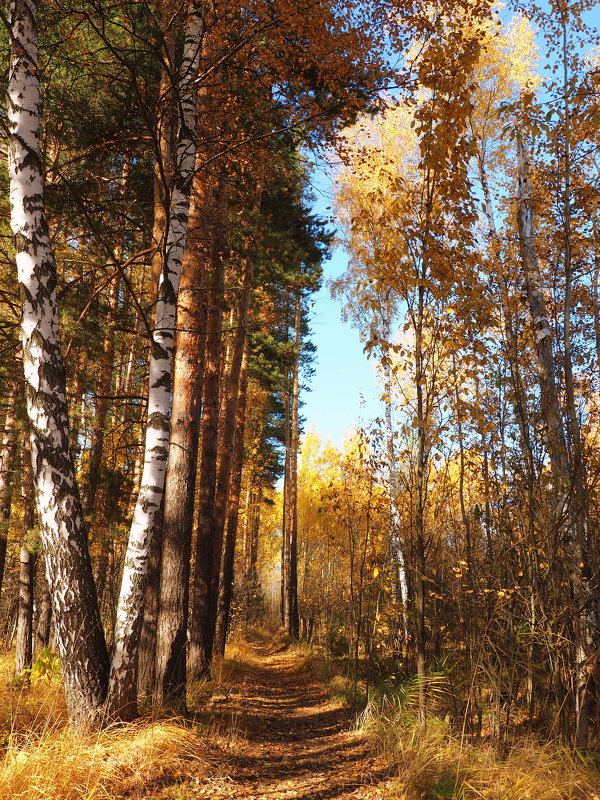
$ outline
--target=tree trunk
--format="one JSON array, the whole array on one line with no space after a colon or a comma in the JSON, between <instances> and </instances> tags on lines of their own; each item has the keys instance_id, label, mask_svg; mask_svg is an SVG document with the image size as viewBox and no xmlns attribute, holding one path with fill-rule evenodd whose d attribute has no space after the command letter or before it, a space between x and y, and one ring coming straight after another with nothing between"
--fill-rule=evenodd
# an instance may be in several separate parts
<instances>
[{"instance_id":1,"label":"tree trunk","mask_svg":"<svg viewBox=\"0 0 600 800\"><path fill-rule=\"evenodd\" d=\"M219 411L219 393L221 376L223 299L224 285L223 228L225 217L225 200L224 187L219 184L217 203L219 223L214 226L213 237L213 251L211 257L211 285L207 323L201 456L198 498L198 522L193 593L191 604L193 611L190 621L189 676L196 677L208 674L212 654L214 635L214 623L213 608L217 600L213 588L213 565L217 558L220 564L222 542L215 542L213 523L215 512L217 468Z\"/></svg>"},{"instance_id":2,"label":"tree trunk","mask_svg":"<svg viewBox=\"0 0 600 800\"><path fill-rule=\"evenodd\" d=\"M288 517L289 534L288 532L286 599L285 607L286 611L285 627L289 635L298 639L299 631L297 557L297 538L298 528L297 505L297 471L299 440L299 367L301 340L301 293L298 292L295 308L294 337L294 358L292 372L290 445L289 466Z\"/></svg>"},{"instance_id":3,"label":"tree trunk","mask_svg":"<svg viewBox=\"0 0 600 800\"><path fill-rule=\"evenodd\" d=\"M151 260L151 303L155 303L165 262L169 199L171 190L172 168L172 141L175 118L173 76L175 72L175 45L172 25L174 9L172 2L164 2L161 7L162 25L163 34L161 52L162 59L158 101L156 108L157 119L155 133L156 156L154 166L153 195L153 217L152 244L156 248Z\"/></svg>"},{"instance_id":4,"label":"tree trunk","mask_svg":"<svg viewBox=\"0 0 600 800\"><path fill-rule=\"evenodd\" d=\"M389 294L382 307L382 320L383 348L385 423L388 476L388 486L390 509L390 538L392 554L397 570L397 579L394 584L400 607L402 636L403 634L402 651L405 654L409 640L407 610L409 598L402 533L400 529L401 523L397 502L398 494L398 484L395 459L393 429L391 371L391 354L390 347L391 329L389 303Z\"/></svg>"},{"instance_id":5,"label":"tree trunk","mask_svg":"<svg viewBox=\"0 0 600 800\"><path fill-rule=\"evenodd\" d=\"M235 554L238 524L239 508L244 456L244 441L247 387L248 377L248 340L246 336L244 353L241 368L239 393L235 424L235 437L233 461L227 511L227 524L223 557L222 579L219 593L217 623L216 628L214 652L220 656L224 655L228 630L233 589Z\"/></svg>"},{"instance_id":6,"label":"tree trunk","mask_svg":"<svg viewBox=\"0 0 600 800\"><path fill-rule=\"evenodd\" d=\"M177 298L180 272L187 236L190 189L194 173L196 150L196 81L199 70L203 22L201 10L194 0L189 7L179 85L179 102L181 111L177 141L175 172L166 245L164 266L160 281L149 369L148 410L141 485L131 526L116 617L113 653L106 710L112 715L124 719L132 718L136 713L137 661L150 549L156 521L163 497L168 453L171 393L171 371Z\"/></svg>"},{"instance_id":7,"label":"tree trunk","mask_svg":"<svg viewBox=\"0 0 600 800\"><path fill-rule=\"evenodd\" d=\"M290 428L291 416L291 391L283 391L283 398L285 413L284 419L285 429L285 456L282 513L281 571L281 624L286 629L289 616L288 604L289 598L288 586L289 580L289 498L290 476L290 460L291 446L290 442L291 432Z\"/></svg>"},{"instance_id":8,"label":"tree trunk","mask_svg":"<svg viewBox=\"0 0 600 800\"><path fill-rule=\"evenodd\" d=\"M198 173L195 179L190 217L189 245L184 261L178 298L177 321L169 459L165 492L159 610L157 629L156 676L155 700L158 704L167 703L185 711L186 657L190 564L198 448L198 441L206 336L206 310L204 296L204 257L201 248L205 227L201 224L203 196L201 182L206 180L205 174Z\"/></svg>"},{"instance_id":9,"label":"tree trunk","mask_svg":"<svg viewBox=\"0 0 600 800\"><path fill-rule=\"evenodd\" d=\"M36 557L32 549L32 538L35 520L34 513L34 495L30 448L25 435L22 450L22 494L23 516L23 541L20 552L19 595L16 641L15 675L20 675L23 671L31 666L32 660L33 638L34 582Z\"/></svg>"},{"instance_id":10,"label":"tree trunk","mask_svg":"<svg viewBox=\"0 0 600 800\"><path fill-rule=\"evenodd\" d=\"M209 608L209 624L215 631L217 623L219 590L224 533L232 467L236 445L236 431L239 425L238 415L241 387L242 364L246 350L248 316L254 271L253 254L244 261L242 286L237 325L232 346L231 363L226 382L221 440L219 448L220 456L217 478L212 535L214 545Z\"/></svg>"},{"instance_id":11,"label":"tree trunk","mask_svg":"<svg viewBox=\"0 0 600 800\"><path fill-rule=\"evenodd\" d=\"M593 599L583 571L586 563L585 544L583 538L583 526L578 519L582 512L578 502L579 493L574 483L568 456L565 433L556 382L551 328L546 308L542 279L535 242L533 199L530 178L529 156L522 138L517 138L518 169L518 222L520 251L531 314L531 323L535 338L540 392L540 410L544 425L556 495L556 521L565 543L573 607L575 711L576 715L576 741L578 746L586 746L588 725L589 705L587 698L587 678L586 667L591 638L587 616Z\"/></svg>"},{"instance_id":12,"label":"tree trunk","mask_svg":"<svg viewBox=\"0 0 600 800\"><path fill-rule=\"evenodd\" d=\"M73 723L89 723L94 719L105 697L108 657L99 615L82 511L69 444L69 430L66 397L66 379L59 339L56 297L56 269L45 216L43 176L39 147L39 79L36 10L35 0L14 0L9 9L11 57L7 109L9 129L8 159L11 209L11 225L15 239L16 259L22 299L22 345L28 417L30 421L32 460L38 515L41 528L68 710Z\"/></svg>"},{"instance_id":13,"label":"tree trunk","mask_svg":"<svg viewBox=\"0 0 600 800\"><path fill-rule=\"evenodd\" d=\"M109 405L109 398L114 372L114 357L115 353L113 325L118 309L120 281L120 276L118 272L110 283L108 295L108 311L105 322L106 326L104 336L102 357L99 369L94 406L94 425L91 438L85 497L85 510L87 515L93 516L100 475L106 431L106 423ZM120 194L124 195L128 178L130 159L125 157L122 168ZM114 262L117 266L122 262L124 247L122 240L114 250Z\"/></svg>"},{"instance_id":14,"label":"tree trunk","mask_svg":"<svg viewBox=\"0 0 600 800\"><path fill-rule=\"evenodd\" d=\"M38 601L36 605L34 643L34 658L38 655L42 649L49 647L51 627L51 617L52 611L49 587L47 582L45 566L42 559L38 559L37 569Z\"/></svg>"},{"instance_id":15,"label":"tree trunk","mask_svg":"<svg viewBox=\"0 0 600 800\"><path fill-rule=\"evenodd\" d=\"M426 593L425 574L426 568L425 535L424 519L426 492L427 460L425 407L423 393L424 376L423 371L423 350L424 290L421 284L418 288L418 315L415 327L415 386L417 398L417 445L415 526L416 538L415 606L416 665L419 683L418 688L419 701L418 706L419 725L426 726L426 689L425 685L426 645L425 611Z\"/></svg>"},{"instance_id":16,"label":"tree trunk","mask_svg":"<svg viewBox=\"0 0 600 800\"><path fill-rule=\"evenodd\" d=\"M156 678L156 664L157 630L159 607L159 590L161 574L161 556L162 536L154 535L152 542L149 556L148 577L144 601L144 613L139 648L139 664L137 693L147 704L151 698L154 690Z\"/></svg>"},{"instance_id":17,"label":"tree trunk","mask_svg":"<svg viewBox=\"0 0 600 800\"><path fill-rule=\"evenodd\" d=\"M7 405L2 435L0 441L0 593L2 589L7 547L7 538L11 507L10 472L14 443L16 386L12 387L7 398Z\"/></svg>"}]
</instances>

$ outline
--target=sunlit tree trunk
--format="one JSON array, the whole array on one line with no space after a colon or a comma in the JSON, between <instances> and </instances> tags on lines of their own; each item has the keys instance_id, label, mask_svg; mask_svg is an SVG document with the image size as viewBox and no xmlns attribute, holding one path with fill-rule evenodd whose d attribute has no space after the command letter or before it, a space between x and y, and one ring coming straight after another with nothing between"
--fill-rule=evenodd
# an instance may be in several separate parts
<instances>
[{"instance_id":1,"label":"sunlit tree trunk","mask_svg":"<svg viewBox=\"0 0 600 800\"><path fill-rule=\"evenodd\" d=\"M199 71L203 21L201 9L194 1L189 7L180 77L178 98L180 113L174 176L163 269L160 280L149 368L148 408L141 485L131 526L117 611L107 706L109 714L126 719L136 715L137 661L150 549L157 517L163 497L168 451L171 396L171 373L176 307L181 265L187 238L189 202L196 155L196 81Z\"/></svg>"},{"instance_id":2,"label":"sunlit tree trunk","mask_svg":"<svg viewBox=\"0 0 600 800\"><path fill-rule=\"evenodd\" d=\"M155 153L153 189L153 216L152 243L155 248L151 263L150 301L155 304L165 261L166 241L168 226L169 199L172 186L173 165L172 142L175 121L173 76L175 72L175 46L173 24L175 10L172 2L165 0L161 5L162 29L162 40L160 44L161 68L158 99L156 107Z\"/></svg>"},{"instance_id":3,"label":"sunlit tree trunk","mask_svg":"<svg viewBox=\"0 0 600 800\"><path fill-rule=\"evenodd\" d=\"M213 250L211 256L210 283L210 296L206 327L207 333L204 379L204 391L201 452L198 497L198 520L193 591L191 602L192 612L189 629L190 637L188 670L191 678L208 673L211 661L214 630L211 613L213 577L213 565L216 559L220 559L220 543L214 541L213 523L215 512L221 375L222 371L222 329L224 284L223 231L225 220L225 196L223 186L218 186L216 203L218 220L213 229Z\"/></svg>"},{"instance_id":4,"label":"sunlit tree trunk","mask_svg":"<svg viewBox=\"0 0 600 800\"><path fill-rule=\"evenodd\" d=\"M294 638L298 638L299 630L297 556L298 517L297 512L297 472L299 441L299 377L301 334L301 318L302 300L300 291L298 291L295 306L294 333L294 352L292 370L292 382L290 404L289 469L289 486L287 496L288 509L287 513L288 529L287 535L286 596L285 609L286 613L285 622L286 631Z\"/></svg>"},{"instance_id":5,"label":"sunlit tree trunk","mask_svg":"<svg viewBox=\"0 0 600 800\"><path fill-rule=\"evenodd\" d=\"M233 317L236 324L230 347L230 357L226 362L230 361L224 388L223 408L219 449L220 455L217 475L212 535L213 543L213 559L208 613L209 617L208 623L216 636L219 601L221 586L221 567L225 565L227 557L223 552L223 546L227 509L233 465L235 460L236 438L239 427L238 410L242 388L242 366L247 347L248 319L254 276L254 263L255 255L252 251L253 235L248 237L245 249L245 256L242 262L241 289L237 310L237 315ZM262 195L262 187L258 185L253 212L258 212ZM232 574L226 579L231 582Z\"/></svg>"},{"instance_id":6,"label":"sunlit tree trunk","mask_svg":"<svg viewBox=\"0 0 600 800\"><path fill-rule=\"evenodd\" d=\"M382 304L382 320L384 387L385 423L390 513L390 538L392 554L397 572L397 579L394 583L400 608L402 636L403 634L402 650L406 651L408 640L408 626L407 609L409 600L403 541L400 527L401 523L398 507L398 486L394 442L392 402L392 371L390 345L391 331L389 300L389 295Z\"/></svg>"},{"instance_id":7,"label":"sunlit tree trunk","mask_svg":"<svg viewBox=\"0 0 600 800\"><path fill-rule=\"evenodd\" d=\"M37 558L37 575L36 584L38 588L38 599L34 609L34 637L33 656L36 657L43 648L47 648L49 644L51 628L51 616L52 612L50 594L46 574L45 566L42 558Z\"/></svg>"},{"instance_id":8,"label":"sunlit tree trunk","mask_svg":"<svg viewBox=\"0 0 600 800\"><path fill-rule=\"evenodd\" d=\"M35 0L15 0L9 7L10 37L10 61L7 112L9 129L8 160L12 227L22 302L22 348L36 500L55 621L57 644L61 661L69 716L74 723L90 723L106 697L108 657L99 615L80 498L70 452L65 373L59 339L56 293L56 269L45 216L43 176L39 148L39 77L36 10Z\"/></svg>"},{"instance_id":9,"label":"sunlit tree trunk","mask_svg":"<svg viewBox=\"0 0 600 800\"><path fill-rule=\"evenodd\" d=\"M148 576L144 601L144 609L138 656L139 663L137 687L137 693L147 704L153 694L156 680L156 663L157 629L159 609L159 590L161 574L161 556L162 536L154 535L149 553Z\"/></svg>"},{"instance_id":10,"label":"sunlit tree trunk","mask_svg":"<svg viewBox=\"0 0 600 800\"><path fill-rule=\"evenodd\" d=\"M426 647L425 609L426 593L425 579L426 565L425 522L424 518L425 506L427 458L424 392L423 351L424 290L421 284L418 288L417 315L415 326L415 385L417 400L417 434L415 518L415 551L416 555L415 574L415 609L416 664L419 681L418 691L419 695L419 722L423 727L426 722L426 692L425 681Z\"/></svg>"},{"instance_id":11,"label":"sunlit tree trunk","mask_svg":"<svg viewBox=\"0 0 600 800\"><path fill-rule=\"evenodd\" d=\"M205 271L201 240L207 229L202 224L202 186L198 183L207 179L200 172L195 179L190 214L190 242L183 265L179 292L173 390L173 403L163 525L162 560L157 638L155 700L157 704L166 703L184 710L185 702L187 633L190 565L200 414L206 335Z\"/></svg>"},{"instance_id":12,"label":"sunlit tree trunk","mask_svg":"<svg viewBox=\"0 0 600 800\"><path fill-rule=\"evenodd\" d=\"M285 442L284 482L283 486L281 558L281 601L280 606L282 626L287 627L287 621L289 617L288 603L289 597L288 585L289 581L289 501L290 479L290 457L291 449L290 436L291 396L290 391L283 391L283 398L284 408Z\"/></svg>"},{"instance_id":13,"label":"sunlit tree trunk","mask_svg":"<svg viewBox=\"0 0 600 800\"><path fill-rule=\"evenodd\" d=\"M564 538L569 562L568 569L573 601L575 678L576 739L578 746L586 746L588 725L589 705L586 698L588 677L586 673L587 655L590 637L587 619L591 601L590 592L584 573L586 558L583 525L577 523L581 510L578 506L578 492L573 483L556 381L551 327L547 311L543 283L535 242L533 197L531 185L529 156L524 141L518 137L517 144L518 168L518 223L520 251L531 315L531 324L535 339L540 391L540 410L544 425L556 495L556 520Z\"/></svg>"},{"instance_id":14,"label":"sunlit tree trunk","mask_svg":"<svg viewBox=\"0 0 600 800\"><path fill-rule=\"evenodd\" d=\"M8 392L6 403L6 410L0 444L0 593L2 589L6 557L8 525L10 520L11 495L10 486L10 470L14 441L16 386Z\"/></svg>"}]
</instances>

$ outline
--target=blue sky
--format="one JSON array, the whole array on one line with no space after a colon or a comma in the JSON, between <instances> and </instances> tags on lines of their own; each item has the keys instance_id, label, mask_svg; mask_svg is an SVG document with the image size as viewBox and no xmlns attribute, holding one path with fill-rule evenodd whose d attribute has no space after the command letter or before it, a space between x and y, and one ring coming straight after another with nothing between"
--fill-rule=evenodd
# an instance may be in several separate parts
<instances>
[{"instance_id":1,"label":"blue sky","mask_svg":"<svg viewBox=\"0 0 600 800\"><path fill-rule=\"evenodd\" d=\"M340 275L346 270L347 256L343 249L339 247L334 250L332 258L324 264L324 277L322 289L313 297L314 303L311 316L312 340L316 347L315 373L310 382L310 391L304 391L302 398L304 404L302 413L306 420L305 430L315 429L325 440L330 439L336 446L341 446L346 435L360 420L369 421L383 412L379 397L381 393L373 365L364 353L357 330L341 320L342 304L332 299L326 282ZM322 165L318 165L312 182L317 199L313 207L314 212L324 217L330 217L331 195L331 180Z\"/></svg>"}]
</instances>

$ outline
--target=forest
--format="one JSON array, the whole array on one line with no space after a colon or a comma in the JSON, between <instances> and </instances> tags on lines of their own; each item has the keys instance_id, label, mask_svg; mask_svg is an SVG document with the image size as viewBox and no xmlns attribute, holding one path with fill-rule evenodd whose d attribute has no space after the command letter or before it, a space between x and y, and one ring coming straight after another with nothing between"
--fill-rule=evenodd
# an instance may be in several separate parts
<instances>
[{"instance_id":1,"label":"forest","mask_svg":"<svg viewBox=\"0 0 600 800\"><path fill-rule=\"evenodd\" d=\"M600 789L600 16L594 0L189 0L11 0L1 15L4 100L0 118L0 797L9 800L191 800L195 798L414 800L598 800ZM307 392L318 395L319 336L313 325L324 291L359 338L379 386L378 415L357 420L341 445L304 417ZM326 214L316 193L329 182Z\"/></svg>"}]
</instances>

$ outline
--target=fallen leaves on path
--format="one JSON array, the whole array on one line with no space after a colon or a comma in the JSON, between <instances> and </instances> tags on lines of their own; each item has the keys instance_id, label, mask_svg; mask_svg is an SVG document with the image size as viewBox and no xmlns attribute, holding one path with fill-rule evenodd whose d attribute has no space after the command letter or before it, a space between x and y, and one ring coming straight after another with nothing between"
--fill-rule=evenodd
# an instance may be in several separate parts
<instances>
[{"instance_id":1,"label":"fallen leaves on path","mask_svg":"<svg viewBox=\"0 0 600 800\"><path fill-rule=\"evenodd\" d=\"M230 731L228 747L223 745L226 736L220 735L213 746L215 771L210 777L192 777L166 795L181 800L196 798L260 800L368 800L385 797L381 782L385 775L385 767L366 738L352 729L353 715L351 710L328 697L324 687L307 672L299 669L297 658L292 651L270 653L265 646L256 646L241 668L236 687L211 698L210 711L219 731Z\"/></svg>"}]
</instances>

